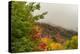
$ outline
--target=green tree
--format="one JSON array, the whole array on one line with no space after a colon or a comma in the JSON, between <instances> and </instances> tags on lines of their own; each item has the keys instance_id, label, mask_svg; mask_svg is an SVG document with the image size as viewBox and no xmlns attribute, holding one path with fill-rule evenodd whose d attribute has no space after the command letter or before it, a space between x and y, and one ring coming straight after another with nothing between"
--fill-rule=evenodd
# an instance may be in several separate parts
<instances>
[{"instance_id":1,"label":"green tree","mask_svg":"<svg viewBox=\"0 0 80 54\"><path fill-rule=\"evenodd\" d=\"M32 51L35 44L31 39L33 26L35 25L37 20L42 19L45 17L43 16L47 14L47 12L45 12L41 14L35 16L34 17L32 13L36 10L40 10L40 3L38 3L32 2L32 3L17 1L12 1L11 4L11 43L12 41L11 45L11 49L12 51L10 52L21 52L28 51Z\"/></svg>"},{"instance_id":2,"label":"green tree","mask_svg":"<svg viewBox=\"0 0 80 54\"><path fill-rule=\"evenodd\" d=\"M73 36L71 40L71 46L73 49L77 49L78 47L78 36Z\"/></svg>"},{"instance_id":3,"label":"green tree","mask_svg":"<svg viewBox=\"0 0 80 54\"><path fill-rule=\"evenodd\" d=\"M78 36L76 35L74 36L72 36L71 40L67 40L66 43L65 48L68 49L77 49L78 47Z\"/></svg>"}]
</instances>

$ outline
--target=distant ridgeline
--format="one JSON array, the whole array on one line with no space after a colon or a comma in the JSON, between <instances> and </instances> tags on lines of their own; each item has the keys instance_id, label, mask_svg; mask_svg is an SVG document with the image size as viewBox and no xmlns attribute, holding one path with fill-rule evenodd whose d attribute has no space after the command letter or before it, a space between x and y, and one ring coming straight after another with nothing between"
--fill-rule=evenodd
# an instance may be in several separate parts
<instances>
[{"instance_id":1,"label":"distant ridgeline","mask_svg":"<svg viewBox=\"0 0 80 54\"><path fill-rule=\"evenodd\" d=\"M60 42L59 38L60 39L64 40L68 39L72 39L70 38L74 35L78 35L78 32L72 30L68 30L58 26L52 26L48 24L44 23L39 23L38 21L37 25L41 27L42 29L43 27L43 32L41 33L46 34L50 34L52 37L53 38L57 41ZM64 42L63 40L62 42Z\"/></svg>"}]
</instances>

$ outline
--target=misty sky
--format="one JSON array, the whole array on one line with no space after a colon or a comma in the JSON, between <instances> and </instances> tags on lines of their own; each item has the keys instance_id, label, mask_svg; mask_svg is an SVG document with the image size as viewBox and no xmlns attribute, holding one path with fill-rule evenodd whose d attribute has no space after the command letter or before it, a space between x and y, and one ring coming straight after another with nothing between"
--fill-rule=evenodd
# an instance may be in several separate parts
<instances>
[{"instance_id":1,"label":"misty sky","mask_svg":"<svg viewBox=\"0 0 80 54\"><path fill-rule=\"evenodd\" d=\"M44 19L40 19L39 22L44 22L49 24L54 25L60 26L64 28L73 30L77 31L78 30L77 26L78 28L78 16L77 12L78 14L78 9L77 5L67 4L59 4L45 3L41 3L40 6L41 4L41 8L38 12L36 9L35 14L39 14L43 12L48 11L48 13L45 17Z\"/></svg>"}]
</instances>

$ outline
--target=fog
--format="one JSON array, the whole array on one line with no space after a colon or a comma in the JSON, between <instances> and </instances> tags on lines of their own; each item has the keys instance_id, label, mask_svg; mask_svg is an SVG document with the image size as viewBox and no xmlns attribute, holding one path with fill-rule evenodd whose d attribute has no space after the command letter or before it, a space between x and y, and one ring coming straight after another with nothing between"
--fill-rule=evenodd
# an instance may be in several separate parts
<instances>
[{"instance_id":1,"label":"fog","mask_svg":"<svg viewBox=\"0 0 80 54\"><path fill-rule=\"evenodd\" d=\"M53 25L59 26L64 28L77 31L78 29L78 9L77 5L67 4L59 4L45 3L40 3L41 7L39 11L37 10L35 11L35 15L40 14L46 11L48 12L46 16L45 15L44 19L41 19L37 22L42 22L47 23Z\"/></svg>"}]
</instances>

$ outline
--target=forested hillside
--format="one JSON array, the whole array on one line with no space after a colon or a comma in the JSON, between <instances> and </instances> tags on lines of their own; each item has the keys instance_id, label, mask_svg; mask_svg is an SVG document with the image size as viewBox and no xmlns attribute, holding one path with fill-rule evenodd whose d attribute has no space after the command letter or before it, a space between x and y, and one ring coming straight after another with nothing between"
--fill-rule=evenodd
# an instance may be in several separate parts
<instances>
[{"instance_id":1,"label":"forested hillside","mask_svg":"<svg viewBox=\"0 0 80 54\"><path fill-rule=\"evenodd\" d=\"M44 18L47 13L48 12L43 12L42 14L38 14L35 16L34 17L32 13L36 11L34 10L40 10L40 3L34 3L36 2L29 3L27 2L13 1L11 3L11 52L23 52L38 51L43 51L48 50L46 51L52 50L56 50L71 49L77 49L78 45L78 36L77 32L73 31L70 31L60 27L54 26L49 25L44 23L39 23L36 21L40 19L44 19Z\"/></svg>"}]
</instances>

